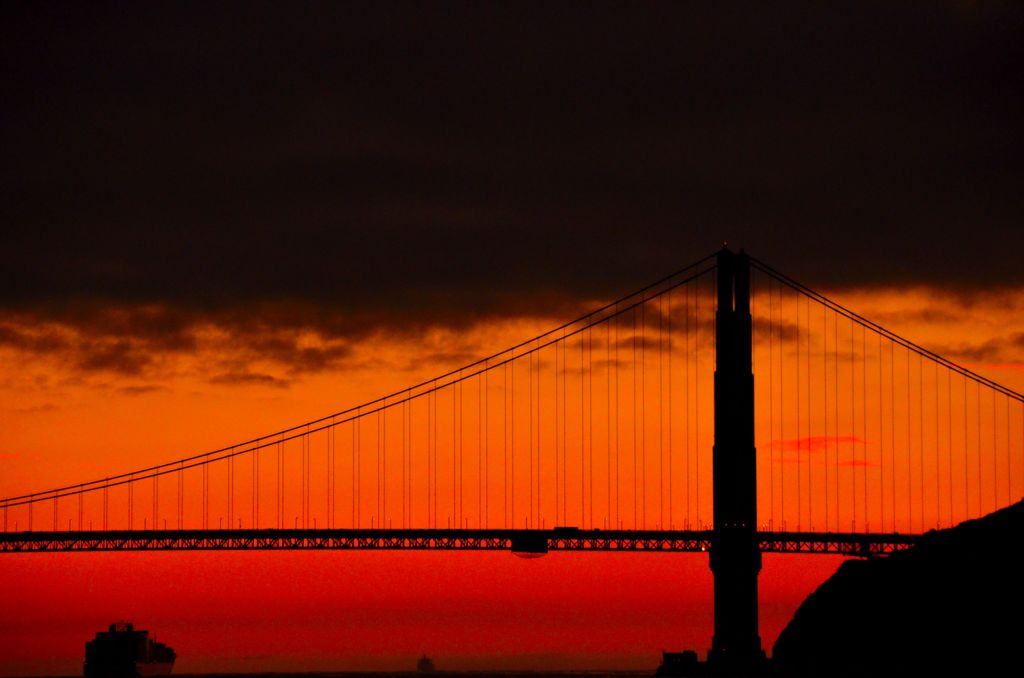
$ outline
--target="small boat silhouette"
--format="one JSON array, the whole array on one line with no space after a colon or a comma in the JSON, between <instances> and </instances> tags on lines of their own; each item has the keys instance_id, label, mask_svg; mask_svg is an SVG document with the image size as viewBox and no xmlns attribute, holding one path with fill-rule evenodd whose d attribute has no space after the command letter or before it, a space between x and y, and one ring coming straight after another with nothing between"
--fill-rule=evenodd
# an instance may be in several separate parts
<instances>
[{"instance_id":1,"label":"small boat silhouette","mask_svg":"<svg viewBox=\"0 0 1024 678\"><path fill-rule=\"evenodd\" d=\"M433 662L425 653L419 660L417 664L417 669L419 672L428 673L432 672L436 669Z\"/></svg>"}]
</instances>

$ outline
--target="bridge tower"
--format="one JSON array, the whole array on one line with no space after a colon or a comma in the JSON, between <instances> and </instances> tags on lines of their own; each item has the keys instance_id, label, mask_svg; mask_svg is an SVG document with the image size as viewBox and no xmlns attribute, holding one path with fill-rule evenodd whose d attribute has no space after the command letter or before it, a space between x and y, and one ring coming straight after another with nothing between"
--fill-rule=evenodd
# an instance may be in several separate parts
<instances>
[{"instance_id":1,"label":"bridge tower","mask_svg":"<svg viewBox=\"0 0 1024 678\"><path fill-rule=\"evenodd\" d=\"M752 320L750 312L750 262L746 253L735 254L724 248L717 257L717 289L715 399L715 431L713 453L713 483L714 537L710 554L710 566L714 576L714 635L708 661L715 673L743 673L762 665L764 658L758 627L758 578L761 567L761 555L757 538L756 486L756 454L754 442L754 387L752 369Z\"/></svg>"}]
</instances>

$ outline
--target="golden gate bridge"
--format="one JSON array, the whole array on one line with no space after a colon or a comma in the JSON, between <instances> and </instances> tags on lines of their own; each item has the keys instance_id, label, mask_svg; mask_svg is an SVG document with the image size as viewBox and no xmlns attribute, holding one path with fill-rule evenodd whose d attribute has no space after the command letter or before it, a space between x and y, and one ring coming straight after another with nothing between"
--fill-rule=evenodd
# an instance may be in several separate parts
<instances>
[{"instance_id":1,"label":"golden gate bridge","mask_svg":"<svg viewBox=\"0 0 1024 678\"><path fill-rule=\"evenodd\" d=\"M871 558L911 547L929 529L947 527L1005 506L1024 494L1024 396L895 334L749 256L722 249L656 282L511 348L373 401L235 445L89 481L0 499L3 517L0 552L291 549L485 549L537 555L556 550L708 552L715 577L715 630L711 657L723 665L744 666L762 656L757 627L757 580L762 552L827 553Z\"/></svg>"}]
</instances>

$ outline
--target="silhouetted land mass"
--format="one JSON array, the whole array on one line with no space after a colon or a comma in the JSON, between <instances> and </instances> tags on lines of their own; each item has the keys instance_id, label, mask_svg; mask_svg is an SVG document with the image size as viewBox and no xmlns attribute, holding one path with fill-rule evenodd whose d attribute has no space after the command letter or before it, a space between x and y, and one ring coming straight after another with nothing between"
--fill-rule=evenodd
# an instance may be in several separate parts
<instances>
[{"instance_id":1,"label":"silhouetted land mass","mask_svg":"<svg viewBox=\"0 0 1024 678\"><path fill-rule=\"evenodd\" d=\"M881 559L847 562L803 602L774 645L774 663L780 674L798 676L841 676L976 675L1000 675L1012 666L1015 674L1022 662L1021 645L1024 633L1024 500L987 516L945 530L929 532L915 548Z\"/></svg>"},{"instance_id":2,"label":"silhouetted land mass","mask_svg":"<svg viewBox=\"0 0 1024 678\"><path fill-rule=\"evenodd\" d=\"M481 670L468 670L464 671L436 671L429 675L445 678L624 678L646 678L651 675L651 671L561 671L497 670L493 671ZM402 671L394 672L383 671L379 672L290 672L227 674L179 674L188 678L420 678L424 673L417 671Z\"/></svg>"}]
</instances>

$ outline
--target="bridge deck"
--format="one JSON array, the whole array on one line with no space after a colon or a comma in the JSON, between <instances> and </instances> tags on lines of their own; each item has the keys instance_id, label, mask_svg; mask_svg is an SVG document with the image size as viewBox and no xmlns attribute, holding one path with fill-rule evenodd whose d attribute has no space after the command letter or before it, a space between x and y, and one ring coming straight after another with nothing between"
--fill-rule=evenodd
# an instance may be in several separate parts
<instances>
[{"instance_id":1,"label":"bridge deck","mask_svg":"<svg viewBox=\"0 0 1024 678\"><path fill-rule=\"evenodd\" d=\"M548 530L430 529L290 529L79 531L0 532L0 553L104 551L234 550L505 550L529 553L556 551L701 552L711 549L714 538L712 530L645 531L557 528ZM769 553L811 553L866 557L881 555L907 549L920 539L920 535L902 534L866 533L759 532L760 550Z\"/></svg>"}]
</instances>

